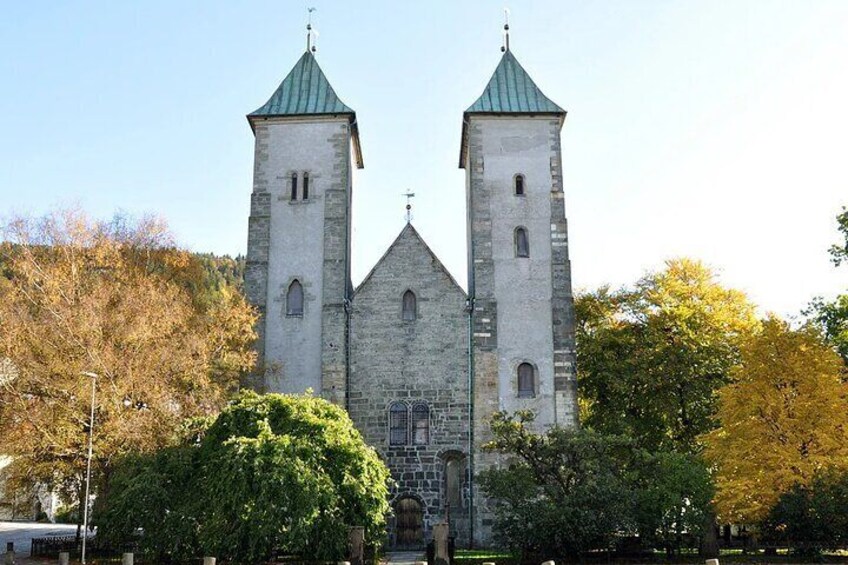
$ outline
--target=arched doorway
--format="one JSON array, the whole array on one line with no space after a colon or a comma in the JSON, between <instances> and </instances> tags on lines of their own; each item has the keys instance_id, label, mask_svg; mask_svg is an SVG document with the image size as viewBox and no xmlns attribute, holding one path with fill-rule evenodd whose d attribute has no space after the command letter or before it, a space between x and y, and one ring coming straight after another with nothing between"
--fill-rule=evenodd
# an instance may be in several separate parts
<instances>
[{"instance_id":1,"label":"arched doorway","mask_svg":"<svg viewBox=\"0 0 848 565\"><path fill-rule=\"evenodd\" d=\"M397 547L407 549L417 549L422 547L424 543L423 511L420 501L410 497L405 497L398 500L395 506L396 522L395 538Z\"/></svg>"}]
</instances>

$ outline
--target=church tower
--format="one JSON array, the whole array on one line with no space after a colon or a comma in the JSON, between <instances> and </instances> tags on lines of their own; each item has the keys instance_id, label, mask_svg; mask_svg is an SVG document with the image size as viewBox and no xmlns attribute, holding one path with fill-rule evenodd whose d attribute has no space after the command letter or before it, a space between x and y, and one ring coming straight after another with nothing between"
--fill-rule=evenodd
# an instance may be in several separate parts
<instances>
[{"instance_id":1,"label":"church tower","mask_svg":"<svg viewBox=\"0 0 848 565\"><path fill-rule=\"evenodd\" d=\"M495 463L495 457L479 448L491 438L487 422L495 411L532 410L536 415L536 426L539 431L550 425L577 426L577 412L573 304L564 201L560 133L567 113L543 94L511 52L507 41L502 58L481 97L464 112L459 166L466 171L468 271L474 423L474 474ZM475 540L487 539L489 518L484 502L475 518ZM475 484L474 497L482 502Z\"/></svg>"},{"instance_id":2,"label":"church tower","mask_svg":"<svg viewBox=\"0 0 848 565\"><path fill-rule=\"evenodd\" d=\"M353 165L363 167L355 112L340 100L318 64L309 47L264 106L246 116L255 135L254 184L251 198L245 283L248 299L260 310L258 350L260 361L255 387L266 392L299 393L308 389L340 404L345 402L348 370L348 313L352 289L350 279L351 201Z\"/></svg>"}]
</instances>

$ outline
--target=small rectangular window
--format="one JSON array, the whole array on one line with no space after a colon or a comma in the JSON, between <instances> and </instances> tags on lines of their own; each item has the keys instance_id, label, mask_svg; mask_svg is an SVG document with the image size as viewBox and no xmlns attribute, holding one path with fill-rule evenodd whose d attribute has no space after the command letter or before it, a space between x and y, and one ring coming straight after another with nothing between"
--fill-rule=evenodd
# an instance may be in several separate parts
<instances>
[{"instance_id":1,"label":"small rectangular window","mask_svg":"<svg viewBox=\"0 0 848 565\"><path fill-rule=\"evenodd\" d=\"M309 197L309 177L308 173L304 172L303 175L303 182L302 199L306 201Z\"/></svg>"},{"instance_id":2,"label":"small rectangular window","mask_svg":"<svg viewBox=\"0 0 848 565\"><path fill-rule=\"evenodd\" d=\"M291 200L296 201L298 197L298 178L296 173L293 173L291 177Z\"/></svg>"}]
</instances>

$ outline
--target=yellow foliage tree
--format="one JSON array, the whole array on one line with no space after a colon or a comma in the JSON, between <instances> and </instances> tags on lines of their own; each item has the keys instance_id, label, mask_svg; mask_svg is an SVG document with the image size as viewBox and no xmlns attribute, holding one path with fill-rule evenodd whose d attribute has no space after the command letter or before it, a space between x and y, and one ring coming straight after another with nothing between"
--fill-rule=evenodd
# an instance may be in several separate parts
<instances>
[{"instance_id":1,"label":"yellow foliage tree","mask_svg":"<svg viewBox=\"0 0 848 565\"><path fill-rule=\"evenodd\" d=\"M844 367L840 356L823 342L820 335L813 328L791 329L785 321L771 317L763 323L762 330L744 342L741 350L742 363L734 372L735 381L721 389L717 418L721 427L701 437L706 444L705 457L714 465L717 492L715 502L719 514L726 522L755 523L764 518L782 494L790 490L795 484L808 485L816 473L827 469L848 470L848 385L839 378Z\"/></svg>"},{"instance_id":2,"label":"yellow foliage tree","mask_svg":"<svg viewBox=\"0 0 848 565\"><path fill-rule=\"evenodd\" d=\"M238 386L240 375L252 368L255 313L237 289L205 290L203 266L195 256L176 248L164 225L157 220L94 222L78 211L63 211L40 218L14 218L4 223L0 253L0 359L13 368L0 383L0 452L13 457L18 479L49 484L73 499L80 488L85 462L91 382L82 373L98 374L94 443L94 472L106 478L116 458L125 453L155 450L168 442L184 419L215 414Z\"/></svg>"}]
</instances>

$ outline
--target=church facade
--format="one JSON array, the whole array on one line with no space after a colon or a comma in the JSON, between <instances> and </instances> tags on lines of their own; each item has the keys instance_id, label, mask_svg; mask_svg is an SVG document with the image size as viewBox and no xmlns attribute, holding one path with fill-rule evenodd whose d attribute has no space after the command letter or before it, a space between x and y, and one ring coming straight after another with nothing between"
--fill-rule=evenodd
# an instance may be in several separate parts
<instances>
[{"instance_id":1,"label":"church facade","mask_svg":"<svg viewBox=\"0 0 848 565\"><path fill-rule=\"evenodd\" d=\"M380 453L393 475L389 544L395 547L421 547L435 524L447 520L459 544L486 545L491 537L492 513L474 478L478 472L500 461L481 447L491 438L487 422L496 411L533 410L537 427L577 425L577 406L573 310L559 135L567 113L545 96L507 48L483 94L462 114L459 165L466 173L467 226L454 226L468 234L468 290L462 289L409 222L358 287L351 283L351 203L354 169L364 167L356 113L339 99L309 48L265 104L247 117L255 136L254 184L251 200L245 285L248 298L260 311L258 350L262 368L253 385L265 392L302 393L309 390L345 407L366 441Z\"/></svg>"}]
</instances>

